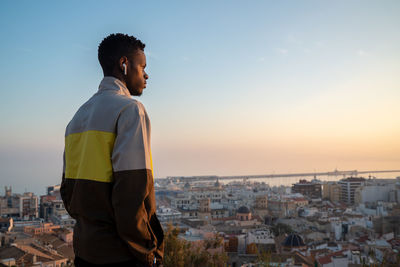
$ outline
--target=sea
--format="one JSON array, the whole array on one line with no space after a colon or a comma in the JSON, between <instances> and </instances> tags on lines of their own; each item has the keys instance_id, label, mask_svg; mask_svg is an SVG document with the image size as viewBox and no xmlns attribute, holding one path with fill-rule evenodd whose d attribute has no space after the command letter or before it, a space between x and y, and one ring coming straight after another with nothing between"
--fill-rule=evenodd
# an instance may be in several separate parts
<instances>
[{"instance_id":1,"label":"sea","mask_svg":"<svg viewBox=\"0 0 400 267\"><path fill-rule=\"evenodd\" d=\"M263 182L267 183L271 187L278 186L276 187L283 186L291 186L296 183L297 183L301 180L305 180L310 181L316 179L322 182L333 181L338 181L344 178L351 177L348 175L346 176L340 175L336 176L308 176L310 177L304 176L297 177L295 176L290 177L262 178L251 178L245 179L246 181ZM394 172L392 173L381 173L361 174L352 177L362 177L368 179L395 179L400 176L400 172ZM235 181L243 181L243 178L238 178L236 179L229 179L219 181L225 184Z\"/></svg>"}]
</instances>

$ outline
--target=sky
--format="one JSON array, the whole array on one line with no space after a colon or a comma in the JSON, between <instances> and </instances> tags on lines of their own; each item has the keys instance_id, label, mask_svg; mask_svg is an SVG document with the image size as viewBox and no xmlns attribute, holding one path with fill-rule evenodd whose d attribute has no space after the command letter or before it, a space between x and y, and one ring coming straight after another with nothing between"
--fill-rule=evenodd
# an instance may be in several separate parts
<instances>
[{"instance_id":1,"label":"sky","mask_svg":"<svg viewBox=\"0 0 400 267\"><path fill-rule=\"evenodd\" d=\"M43 193L46 186L60 183L61 177L65 127L78 108L95 93L102 78L102 72L97 60L97 48L102 39L111 33L120 32L136 36L146 44L148 84L140 100L145 106L152 122L152 146L155 177L205 175L233 175L307 172L311 171L400 169L400 15L400 1L220 1L0 1L0 120L0 186L11 185L16 192L31 191Z\"/></svg>"}]
</instances>

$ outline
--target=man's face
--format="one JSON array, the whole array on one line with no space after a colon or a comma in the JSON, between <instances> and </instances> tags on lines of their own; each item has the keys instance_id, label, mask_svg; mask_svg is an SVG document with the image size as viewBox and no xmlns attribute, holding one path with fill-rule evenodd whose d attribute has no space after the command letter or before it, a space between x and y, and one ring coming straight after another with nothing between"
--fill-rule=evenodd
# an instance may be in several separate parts
<instances>
[{"instance_id":1,"label":"man's face","mask_svg":"<svg viewBox=\"0 0 400 267\"><path fill-rule=\"evenodd\" d=\"M131 95L138 96L142 94L144 88L146 88L146 81L149 77L145 71L146 63L146 56L142 50L137 50L134 54L129 56L128 58L126 82L126 85Z\"/></svg>"}]
</instances>

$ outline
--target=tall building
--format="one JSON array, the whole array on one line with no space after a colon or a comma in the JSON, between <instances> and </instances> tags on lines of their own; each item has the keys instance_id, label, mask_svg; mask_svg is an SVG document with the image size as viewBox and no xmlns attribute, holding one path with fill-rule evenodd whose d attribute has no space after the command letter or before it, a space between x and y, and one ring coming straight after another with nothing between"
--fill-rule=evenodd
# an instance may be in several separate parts
<instances>
[{"instance_id":1,"label":"tall building","mask_svg":"<svg viewBox=\"0 0 400 267\"><path fill-rule=\"evenodd\" d=\"M0 197L0 217L11 217L17 219L28 219L37 218L39 214L38 213L38 197L32 193L26 192L23 194L12 194L12 190L11 187L5 187L5 196Z\"/></svg>"},{"instance_id":2,"label":"tall building","mask_svg":"<svg viewBox=\"0 0 400 267\"><path fill-rule=\"evenodd\" d=\"M332 202L338 202L340 201L341 189L341 185L335 182L326 182L328 183L324 183L322 187L323 187L322 194L323 199L326 199Z\"/></svg>"},{"instance_id":3,"label":"tall building","mask_svg":"<svg viewBox=\"0 0 400 267\"><path fill-rule=\"evenodd\" d=\"M19 199L17 195L13 195L11 187L5 187L5 195L0 197L0 216L3 217L10 217L15 218L13 219L19 218Z\"/></svg>"},{"instance_id":4,"label":"tall building","mask_svg":"<svg viewBox=\"0 0 400 267\"><path fill-rule=\"evenodd\" d=\"M321 183L312 181L310 182L306 180L300 180L299 183L293 184L292 188L292 192L295 193L300 193L304 196L311 198L320 198L322 197L321 190Z\"/></svg>"},{"instance_id":5,"label":"tall building","mask_svg":"<svg viewBox=\"0 0 400 267\"><path fill-rule=\"evenodd\" d=\"M41 202L40 205L40 217L44 219L47 222L51 222L55 224L55 225L59 225L63 227L74 227L75 221L67 212L62 201L60 193L60 185L55 185L47 187L47 194L40 197Z\"/></svg>"},{"instance_id":6,"label":"tall building","mask_svg":"<svg viewBox=\"0 0 400 267\"><path fill-rule=\"evenodd\" d=\"M210 203L211 203L209 198L204 198L206 199L202 199L198 202L200 202L199 208L197 214L198 212L198 218L205 221L210 221L212 218L211 214Z\"/></svg>"},{"instance_id":7,"label":"tall building","mask_svg":"<svg viewBox=\"0 0 400 267\"><path fill-rule=\"evenodd\" d=\"M257 196L256 198L254 207L258 209L267 209L268 203L268 195L260 195L262 196Z\"/></svg>"},{"instance_id":8,"label":"tall building","mask_svg":"<svg viewBox=\"0 0 400 267\"><path fill-rule=\"evenodd\" d=\"M25 193L19 197L19 203L20 217L23 218L28 218L30 219L39 217L38 216L38 197L32 193L31 192L27 192Z\"/></svg>"},{"instance_id":9,"label":"tall building","mask_svg":"<svg viewBox=\"0 0 400 267\"><path fill-rule=\"evenodd\" d=\"M56 199L56 196L48 195L43 195L41 196L40 197L40 218L43 218L46 222L49 221L50 216L53 214L53 201L57 200Z\"/></svg>"},{"instance_id":10,"label":"tall building","mask_svg":"<svg viewBox=\"0 0 400 267\"><path fill-rule=\"evenodd\" d=\"M343 179L338 182L338 183L341 187L340 201L349 205L353 205L355 202L355 192L357 188L365 184L366 179L359 177L361 178L355 177L351 177L349 178Z\"/></svg>"}]
</instances>

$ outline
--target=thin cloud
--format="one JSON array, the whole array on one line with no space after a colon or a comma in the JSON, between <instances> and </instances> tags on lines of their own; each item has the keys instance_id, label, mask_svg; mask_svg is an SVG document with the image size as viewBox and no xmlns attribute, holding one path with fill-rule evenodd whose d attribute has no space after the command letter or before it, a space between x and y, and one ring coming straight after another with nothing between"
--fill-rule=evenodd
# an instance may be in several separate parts
<instances>
[{"instance_id":1,"label":"thin cloud","mask_svg":"<svg viewBox=\"0 0 400 267\"><path fill-rule=\"evenodd\" d=\"M357 55L361 57L365 56L366 55L367 55L366 51L365 51L361 49L357 51Z\"/></svg>"},{"instance_id":2,"label":"thin cloud","mask_svg":"<svg viewBox=\"0 0 400 267\"><path fill-rule=\"evenodd\" d=\"M287 39L288 42L294 44L300 45L303 44L303 41L301 40L293 34L288 34Z\"/></svg>"},{"instance_id":3,"label":"thin cloud","mask_svg":"<svg viewBox=\"0 0 400 267\"><path fill-rule=\"evenodd\" d=\"M287 49L283 48L277 48L277 52L280 54L285 55L287 55L289 51Z\"/></svg>"}]
</instances>

